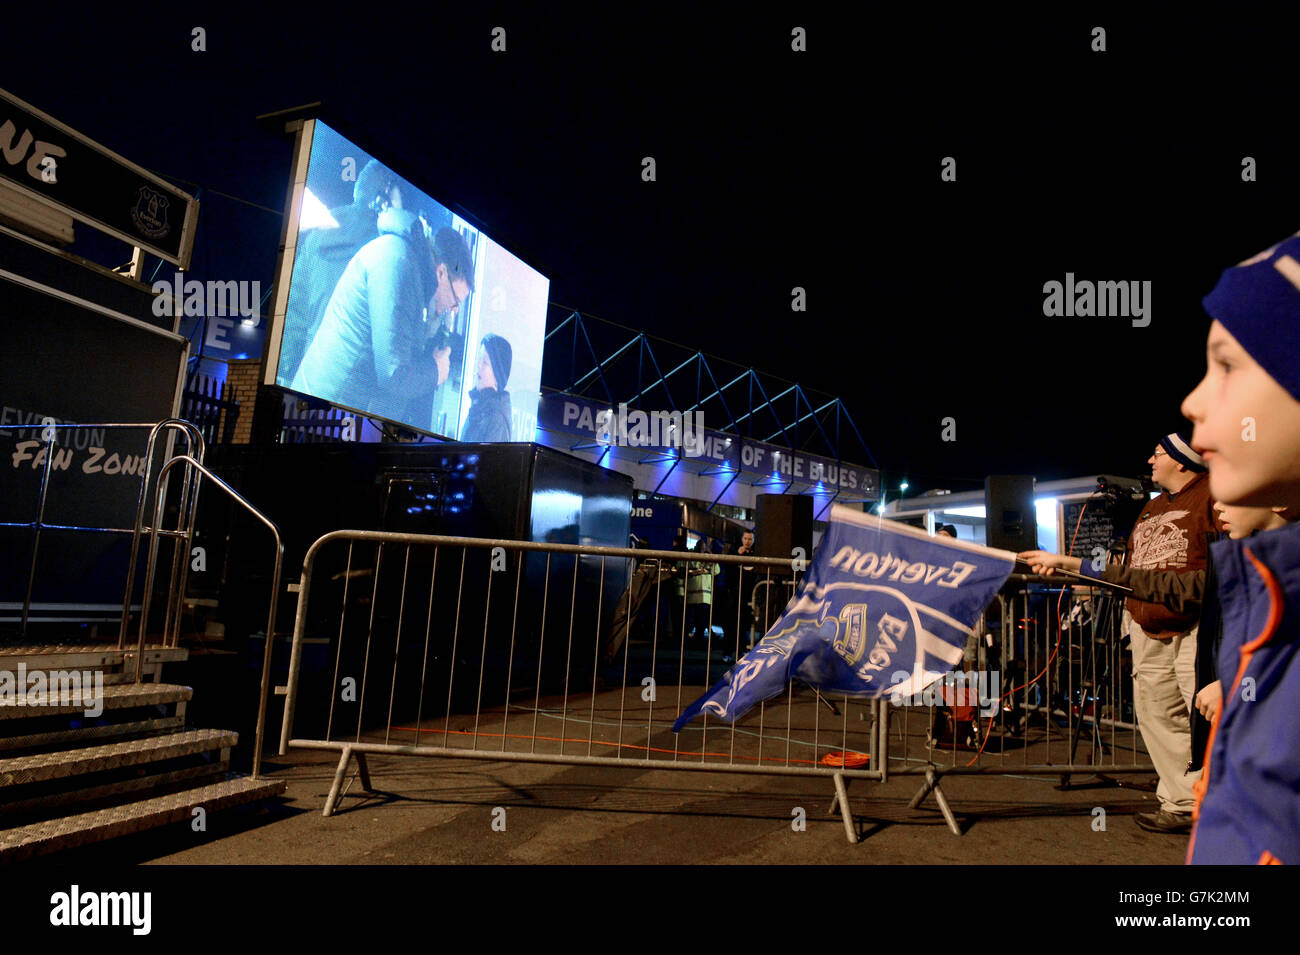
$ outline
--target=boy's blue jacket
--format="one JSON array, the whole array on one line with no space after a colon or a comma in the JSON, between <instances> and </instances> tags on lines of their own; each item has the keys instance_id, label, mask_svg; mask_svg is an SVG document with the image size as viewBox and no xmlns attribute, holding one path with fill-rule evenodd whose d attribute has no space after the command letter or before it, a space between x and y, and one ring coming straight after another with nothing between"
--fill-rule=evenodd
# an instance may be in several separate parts
<instances>
[{"instance_id":1,"label":"boy's blue jacket","mask_svg":"<svg viewBox=\"0 0 1300 955\"><path fill-rule=\"evenodd\" d=\"M1212 555L1218 575L1223 627L1217 671L1223 688L1223 705L1211 731L1206 768L1197 787L1197 819L1188 852L1189 863L1248 864L1271 863L1300 864L1300 524L1293 524L1249 538L1212 544Z\"/></svg>"}]
</instances>

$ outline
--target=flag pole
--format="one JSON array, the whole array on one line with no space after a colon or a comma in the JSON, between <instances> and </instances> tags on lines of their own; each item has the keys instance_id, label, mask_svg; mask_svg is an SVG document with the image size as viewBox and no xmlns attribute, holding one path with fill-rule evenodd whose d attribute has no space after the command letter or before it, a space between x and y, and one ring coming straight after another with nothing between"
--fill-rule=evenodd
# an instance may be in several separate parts
<instances>
[{"instance_id":1,"label":"flag pole","mask_svg":"<svg viewBox=\"0 0 1300 955\"><path fill-rule=\"evenodd\" d=\"M1127 594L1133 594L1132 588L1098 578L1059 568L1053 568L1052 575L1062 575L1074 581L1079 581L1092 586L1096 586ZM1017 561L1017 565L1029 566L1025 561ZM1038 575L1032 573L1026 576L1035 576L1044 577L1050 575Z\"/></svg>"}]
</instances>

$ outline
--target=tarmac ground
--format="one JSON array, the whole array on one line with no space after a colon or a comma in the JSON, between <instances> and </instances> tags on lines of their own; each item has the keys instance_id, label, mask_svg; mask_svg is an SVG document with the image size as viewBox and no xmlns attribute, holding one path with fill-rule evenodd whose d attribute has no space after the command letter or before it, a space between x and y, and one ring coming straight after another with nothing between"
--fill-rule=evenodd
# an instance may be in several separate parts
<instances>
[{"instance_id":1,"label":"tarmac ground","mask_svg":"<svg viewBox=\"0 0 1300 955\"><path fill-rule=\"evenodd\" d=\"M505 758L367 756L373 792L364 792L353 762L335 815L321 816L338 764L337 752L297 749L263 763L263 774L286 781L285 796L266 804L210 814L205 832L175 826L55 855L55 864L294 864L304 865L588 864L596 865L747 864L1182 865L1188 838L1142 831L1132 816L1156 809L1153 774L1083 771L1064 777L1016 771L1040 763L1060 764L1068 757L1068 725L1042 719L1015 739L992 738L980 762L999 774L942 776L941 786L963 833L951 832L932 795L915 808L909 806L924 780L898 771L966 764L973 750L926 750L927 710L904 707L890 712L890 778L849 780L849 798L860 842L850 845L838 810L832 814L833 778L672 769L717 764L815 767L817 751L866 751L868 706L841 700L837 717L808 690L764 705L761 738L753 713L737 726L694 724L678 737L671 733L672 706L643 704L634 689L615 689L483 710L482 715L395 723L361 736L366 741L468 748L506 750ZM524 749L581 759L588 754L663 761L659 767L521 762L507 756ZM1144 759L1133 731L1109 731L1112 765L1134 766ZM1076 752L1077 766L1097 758L1085 735Z\"/></svg>"}]
</instances>

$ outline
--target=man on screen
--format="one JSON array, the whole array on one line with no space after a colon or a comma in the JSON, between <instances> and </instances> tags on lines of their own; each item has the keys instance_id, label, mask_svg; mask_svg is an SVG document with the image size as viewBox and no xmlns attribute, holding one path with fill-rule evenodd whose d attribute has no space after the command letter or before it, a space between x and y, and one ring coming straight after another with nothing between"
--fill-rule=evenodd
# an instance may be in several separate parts
<instances>
[{"instance_id":1,"label":"man on screen","mask_svg":"<svg viewBox=\"0 0 1300 955\"><path fill-rule=\"evenodd\" d=\"M318 331L327 305L349 262L364 245L379 235L377 217L388 207L402 208L401 193L395 175L376 160L370 159L364 166L354 186L352 204L331 209L329 214L338 224L337 228L313 228L303 240L297 255L304 266L301 286L295 288L288 304L285 335L280 361L281 379L292 380L309 345Z\"/></svg>"},{"instance_id":2,"label":"man on screen","mask_svg":"<svg viewBox=\"0 0 1300 955\"><path fill-rule=\"evenodd\" d=\"M456 308L469 293L474 281L472 259L461 235L451 228L438 229L430 242L425 222L409 210L389 208L378 216L378 237L365 244L349 263L326 307L320 330L309 347L290 388L395 421L409 421L406 413L413 400L429 395L448 380L450 369L450 348L435 337L442 316ZM427 422L409 422L426 428Z\"/></svg>"}]
</instances>

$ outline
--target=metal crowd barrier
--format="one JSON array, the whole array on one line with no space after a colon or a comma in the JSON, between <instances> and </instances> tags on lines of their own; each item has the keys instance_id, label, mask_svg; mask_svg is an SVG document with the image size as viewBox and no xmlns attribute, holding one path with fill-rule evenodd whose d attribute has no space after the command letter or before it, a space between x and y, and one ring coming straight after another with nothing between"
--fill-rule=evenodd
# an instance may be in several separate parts
<instances>
[{"instance_id":1,"label":"metal crowd barrier","mask_svg":"<svg viewBox=\"0 0 1300 955\"><path fill-rule=\"evenodd\" d=\"M792 574L791 561L740 556L345 530L324 535L308 549L300 582L280 747L281 756L291 748L338 751L340 759L323 814L332 815L353 759L365 789L371 789L366 755L376 754L820 777L832 782L848 838L857 841L845 788L850 779L886 779L883 751L887 723L879 703L828 697L796 685L731 726L705 714L674 735L671 728L678 715L745 653L743 605L724 611L709 604L706 635L688 640L689 608L673 599L672 569L684 563L712 564L771 583ZM653 574L637 619L615 613L637 570ZM305 667L307 650L319 648L328 636L328 655Z\"/></svg>"},{"instance_id":2,"label":"metal crowd barrier","mask_svg":"<svg viewBox=\"0 0 1300 955\"><path fill-rule=\"evenodd\" d=\"M1075 776L1107 777L1125 774L1154 774L1134 716L1131 654L1122 633L1123 597L1099 586L1065 583L1057 576L1013 575L983 616L960 667L925 693L916 705L897 707L890 747L891 773L930 772L936 781L949 774L1057 776L1063 789Z\"/></svg>"},{"instance_id":3,"label":"metal crowd barrier","mask_svg":"<svg viewBox=\"0 0 1300 955\"><path fill-rule=\"evenodd\" d=\"M924 776L913 808L933 792L951 832L962 832L940 786L944 774L1089 774L1153 771L1141 757L1119 635L1111 626L1120 601L1060 588L1058 580L1019 578L992 604L975 632L962 672L998 672L1000 684L985 699L972 738L961 737L956 683L974 681L968 700L979 705L978 680L956 676L930 690L948 705L913 700L907 705L829 696L797 683L731 725L705 714L673 735L672 722L746 652L744 607L709 608L707 638L691 640L688 607L672 599L674 567L697 562L756 569L748 594L789 594L790 560L367 531L341 530L322 536L308 550L300 579L279 752L297 749L337 751L340 757L323 815L335 812L354 759L361 786L371 792L368 754L827 777L850 843L858 840L846 793L850 780ZM637 573L647 594L634 623L629 612ZM266 707L265 688L257 728L261 739Z\"/></svg>"}]
</instances>

